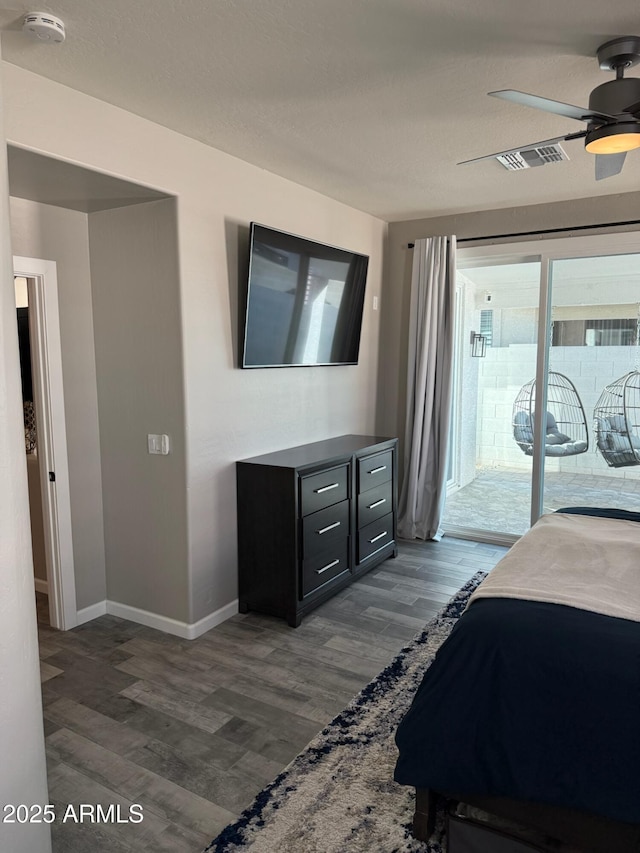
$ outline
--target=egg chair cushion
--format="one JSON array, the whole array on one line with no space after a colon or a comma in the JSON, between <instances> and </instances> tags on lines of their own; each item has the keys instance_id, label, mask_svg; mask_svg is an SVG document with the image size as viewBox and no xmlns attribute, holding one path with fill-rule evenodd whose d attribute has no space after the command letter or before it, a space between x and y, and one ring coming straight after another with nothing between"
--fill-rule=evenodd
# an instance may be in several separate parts
<instances>
[{"instance_id":1,"label":"egg chair cushion","mask_svg":"<svg viewBox=\"0 0 640 853\"><path fill-rule=\"evenodd\" d=\"M547 441L545 448L545 455L555 457L575 455L586 451L587 447L587 441L581 440L573 441L569 440L561 444L549 444Z\"/></svg>"},{"instance_id":2,"label":"egg chair cushion","mask_svg":"<svg viewBox=\"0 0 640 853\"><path fill-rule=\"evenodd\" d=\"M545 455L556 457L573 455L584 452L587 448L587 442L583 440L574 440L559 430L555 417L551 412L546 412ZM533 455L533 431L532 427L535 416L535 412L531 415L524 411L518 411L514 417L514 438L526 455Z\"/></svg>"},{"instance_id":3,"label":"egg chair cushion","mask_svg":"<svg viewBox=\"0 0 640 853\"><path fill-rule=\"evenodd\" d=\"M616 432L625 434L627 431L627 424L624 415L620 414L609 415L607 419L610 429L616 431Z\"/></svg>"},{"instance_id":4,"label":"egg chair cushion","mask_svg":"<svg viewBox=\"0 0 640 853\"><path fill-rule=\"evenodd\" d=\"M598 448L602 451L606 451L608 448L608 441L611 431L608 418L598 417L596 419L596 431Z\"/></svg>"},{"instance_id":5,"label":"egg chair cushion","mask_svg":"<svg viewBox=\"0 0 640 853\"><path fill-rule=\"evenodd\" d=\"M609 434L608 441L608 445L611 450L616 451L628 451L633 448L634 450L640 448L640 440L634 436L630 436L626 434L621 434L613 431Z\"/></svg>"},{"instance_id":6,"label":"egg chair cushion","mask_svg":"<svg viewBox=\"0 0 640 853\"><path fill-rule=\"evenodd\" d=\"M557 430L553 432L547 432L545 438L545 443L547 446L552 445L560 445L573 442L570 437Z\"/></svg>"},{"instance_id":7,"label":"egg chair cushion","mask_svg":"<svg viewBox=\"0 0 640 853\"><path fill-rule=\"evenodd\" d=\"M520 444L533 444L533 433L531 423L531 419L528 413L524 411L520 411L515 414L514 421L514 439Z\"/></svg>"},{"instance_id":8,"label":"egg chair cushion","mask_svg":"<svg viewBox=\"0 0 640 853\"><path fill-rule=\"evenodd\" d=\"M597 445L609 467L623 467L640 463L640 438L635 435L628 435L626 418L620 414L614 414L607 417L596 417Z\"/></svg>"},{"instance_id":9,"label":"egg chair cushion","mask_svg":"<svg viewBox=\"0 0 640 853\"><path fill-rule=\"evenodd\" d=\"M627 435L623 435L618 432L611 431L609 435L607 443L610 450L617 452L623 452L631 449L630 439Z\"/></svg>"},{"instance_id":10,"label":"egg chair cushion","mask_svg":"<svg viewBox=\"0 0 640 853\"><path fill-rule=\"evenodd\" d=\"M546 428L545 445L559 445L573 442L572 441L571 437L559 431L554 415L550 412L546 412Z\"/></svg>"}]
</instances>

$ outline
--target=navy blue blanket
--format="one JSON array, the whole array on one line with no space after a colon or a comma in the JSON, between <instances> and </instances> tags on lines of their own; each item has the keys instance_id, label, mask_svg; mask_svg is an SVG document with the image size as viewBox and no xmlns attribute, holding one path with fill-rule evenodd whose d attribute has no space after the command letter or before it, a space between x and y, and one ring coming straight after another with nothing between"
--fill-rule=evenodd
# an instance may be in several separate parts
<instances>
[{"instance_id":1,"label":"navy blue blanket","mask_svg":"<svg viewBox=\"0 0 640 853\"><path fill-rule=\"evenodd\" d=\"M453 793L498 796L575 808L625 822L640 823L640 622L616 618L561 605L510 599L479 599L461 616L430 667L395 737L400 752L394 777L398 783Z\"/></svg>"}]
</instances>

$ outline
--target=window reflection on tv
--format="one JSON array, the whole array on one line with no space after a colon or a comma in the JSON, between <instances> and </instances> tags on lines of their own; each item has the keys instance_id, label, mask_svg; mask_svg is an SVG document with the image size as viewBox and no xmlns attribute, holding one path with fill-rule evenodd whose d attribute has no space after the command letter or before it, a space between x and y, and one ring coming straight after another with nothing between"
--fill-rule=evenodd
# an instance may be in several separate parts
<instances>
[{"instance_id":1,"label":"window reflection on tv","mask_svg":"<svg viewBox=\"0 0 640 853\"><path fill-rule=\"evenodd\" d=\"M249 272L242 359L242 367L271 367L317 365L356 364L358 360L368 257L252 223L251 228Z\"/></svg>"}]
</instances>

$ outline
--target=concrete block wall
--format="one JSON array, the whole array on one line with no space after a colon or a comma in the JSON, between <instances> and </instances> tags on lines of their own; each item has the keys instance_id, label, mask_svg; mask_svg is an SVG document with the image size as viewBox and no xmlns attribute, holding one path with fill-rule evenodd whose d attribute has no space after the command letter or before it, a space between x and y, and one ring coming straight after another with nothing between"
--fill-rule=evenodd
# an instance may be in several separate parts
<instances>
[{"instance_id":1,"label":"concrete block wall","mask_svg":"<svg viewBox=\"0 0 640 853\"><path fill-rule=\"evenodd\" d=\"M533 343L488 348L486 357L480 360L477 395L476 461L480 468L495 468L504 467L514 470L531 470L531 458L524 455L514 440L512 430L512 407L520 388L535 375L536 347ZM545 465L547 471L565 471L576 474L609 476L618 479L640 479L640 466L616 469L610 468L596 449L592 426L594 408L605 386L634 369L640 369L640 352L637 347L613 347L552 347L550 354L550 369L565 375L574 383L584 406L589 432L590 447L588 451L579 455L559 458L547 457ZM468 401L473 392L471 388L464 395Z\"/></svg>"}]
</instances>

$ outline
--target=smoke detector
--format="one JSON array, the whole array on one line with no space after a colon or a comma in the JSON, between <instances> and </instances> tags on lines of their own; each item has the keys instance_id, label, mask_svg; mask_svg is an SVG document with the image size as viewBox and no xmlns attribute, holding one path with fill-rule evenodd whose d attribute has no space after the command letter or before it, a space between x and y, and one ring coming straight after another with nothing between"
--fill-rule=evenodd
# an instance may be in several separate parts
<instances>
[{"instance_id":1,"label":"smoke detector","mask_svg":"<svg viewBox=\"0 0 640 853\"><path fill-rule=\"evenodd\" d=\"M65 26L62 20L48 13L40 12L26 14L23 23L23 31L31 35L40 41L50 43L62 43L65 39Z\"/></svg>"}]
</instances>

